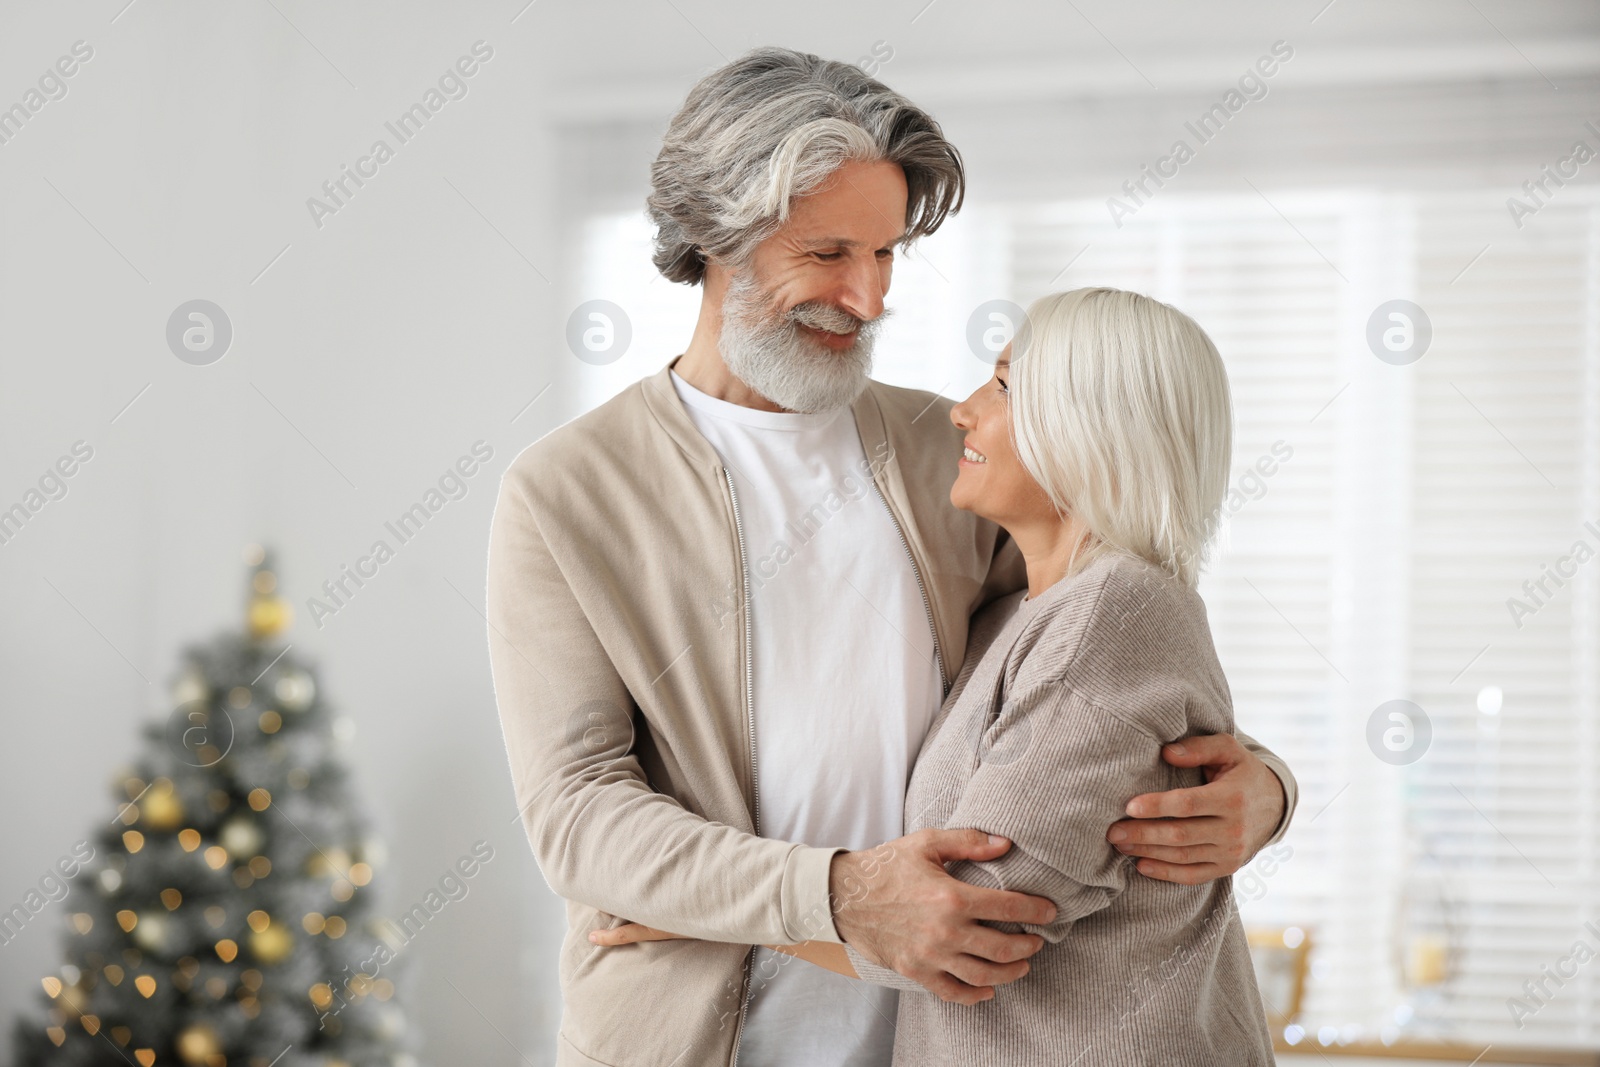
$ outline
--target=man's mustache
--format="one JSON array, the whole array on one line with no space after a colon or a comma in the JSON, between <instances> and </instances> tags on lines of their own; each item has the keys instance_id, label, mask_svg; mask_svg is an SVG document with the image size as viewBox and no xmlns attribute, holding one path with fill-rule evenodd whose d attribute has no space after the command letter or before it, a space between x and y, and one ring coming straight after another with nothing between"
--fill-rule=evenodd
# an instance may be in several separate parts
<instances>
[{"instance_id":1,"label":"man's mustache","mask_svg":"<svg viewBox=\"0 0 1600 1067\"><path fill-rule=\"evenodd\" d=\"M834 306L818 301L813 301L797 305L789 311L787 317L792 321L816 329L840 335L848 334L869 325L879 323L892 313L892 309L885 308L882 314L871 320L862 319Z\"/></svg>"}]
</instances>

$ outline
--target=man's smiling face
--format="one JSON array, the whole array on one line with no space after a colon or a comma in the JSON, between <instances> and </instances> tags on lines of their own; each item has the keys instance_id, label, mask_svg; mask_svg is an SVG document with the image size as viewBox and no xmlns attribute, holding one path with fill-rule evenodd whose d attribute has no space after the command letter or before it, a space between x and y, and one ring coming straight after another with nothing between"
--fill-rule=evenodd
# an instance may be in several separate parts
<instances>
[{"instance_id":1,"label":"man's smiling face","mask_svg":"<svg viewBox=\"0 0 1600 1067\"><path fill-rule=\"evenodd\" d=\"M851 402L867 384L876 324L884 317L895 251L904 236L908 191L902 167L885 161L847 161L815 192L796 199L786 222L756 248L745 269L732 273L724 301L719 347L729 371L755 391L786 410L825 411Z\"/></svg>"},{"instance_id":2,"label":"man's smiling face","mask_svg":"<svg viewBox=\"0 0 1600 1067\"><path fill-rule=\"evenodd\" d=\"M749 267L775 307L785 313L803 304L818 303L838 309L864 322L881 316L889 287L896 248L903 237L908 193L904 171L896 164L885 161L847 161L816 191L795 201L785 225L758 246ZM833 349L848 347L855 334L842 335L801 326L807 336Z\"/></svg>"}]
</instances>

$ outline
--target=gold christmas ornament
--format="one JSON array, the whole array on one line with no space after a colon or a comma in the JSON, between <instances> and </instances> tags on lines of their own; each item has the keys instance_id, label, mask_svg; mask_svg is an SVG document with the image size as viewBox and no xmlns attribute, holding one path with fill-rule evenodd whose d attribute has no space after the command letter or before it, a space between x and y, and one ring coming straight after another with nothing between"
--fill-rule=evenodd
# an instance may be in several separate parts
<instances>
[{"instance_id":1,"label":"gold christmas ornament","mask_svg":"<svg viewBox=\"0 0 1600 1067\"><path fill-rule=\"evenodd\" d=\"M163 831L174 829L183 822L184 808L170 780L158 778L139 803L141 822L148 830Z\"/></svg>"},{"instance_id":2,"label":"gold christmas ornament","mask_svg":"<svg viewBox=\"0 0 1600 1067\"><path fill-rule=\"evenodd\" d=\"M259 641L275 636L287 630L292 623L293 611L288 601L276 593L278 585L271 553L259 545L251 545L245 550L244 561L253 569L247 587L248 600L246 611L247 630L252 639Z\"/></svg>"},{"instance_id":3,"label":"gold christmas ornament","mask_svg":"<svg viewBox=\"0 0 1600 1067\"><path fill-rule=\"evenodd\" d=\"M213 1058L221 1055L222 1049L221 1043L215 1031L203 1024L194 1024L181 1031L176 1040L177 1051L183 1063L192 1067L205 1067Z\"/></svg>"},{"instance_id":4,"label":"gold christmas ornament","mask_svg":"<svg viewBox=\"0 0 1600 1067\"><path fill-rule=\"evenodd\" d=\"M268 964L277 964L289 956L295 939L284 924L273 921L263 929L252 932L249 939L251 953L256 959Z\"/></svg>"},{"instance_id":5,"label":"gold christmas ornament","mask_svg":"<svg viewBox=\"0 0 1600 1067\"><path fill-rule=\"evenodd\" d=\"M293 623L293 610L288 601L278 596L253 597L249 606L247 620L249 631L252 637L258 640L275 636L286 631Z\"/></svg>"}]
</instances>

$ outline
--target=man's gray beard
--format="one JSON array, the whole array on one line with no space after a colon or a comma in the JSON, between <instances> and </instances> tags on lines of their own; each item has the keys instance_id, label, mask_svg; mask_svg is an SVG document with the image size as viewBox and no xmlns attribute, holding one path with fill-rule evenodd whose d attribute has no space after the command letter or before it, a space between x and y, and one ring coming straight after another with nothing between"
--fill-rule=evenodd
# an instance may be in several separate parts
<instances>
[{"instance_id":1,"label":"man's gray beard","mask_svg":"<svg viewBox=\"0 0 1600 1067\"><path fill-rule=\"evenodd\" d=\"M747 273L740 271L733 276L723 303L719 350L730 373L761 396L788 411L808 413L830 411L850 405L867 386L872 365L873 347L879 325L890 314L888 310L874 320L861 320L840 309L816 301L802 304L774 318L768 311L770 300ZM838 333L859 329L853 345L843 350L830 349L802 333L802 325Z\"/></svg>"}]
</instances>

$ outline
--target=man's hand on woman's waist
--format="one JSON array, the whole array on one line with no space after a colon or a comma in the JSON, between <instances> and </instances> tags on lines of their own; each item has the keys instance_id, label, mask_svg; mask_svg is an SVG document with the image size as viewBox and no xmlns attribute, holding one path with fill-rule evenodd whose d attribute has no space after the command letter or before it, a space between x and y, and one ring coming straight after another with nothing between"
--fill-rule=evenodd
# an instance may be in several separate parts
<instances>
[{"instance_id":1,"label":"man's hand on woman's waist","mask_svg":"<svg viewBox=\"0 0 1600 1067\"><path fill-rule=\"evenodd\" d=\"M988 922L1047 924L1055 919L1056 907L1049 899L972 885L948 875L945 864L963 860L986 861L998 858L1010 848L1010 841L973 829L916 831L870 850L836 853L830 867L830 892L837 935L871 961L917 981L942 1000L971 1005L994 997L993 986L1015 981L1028 973L1028 959L1044 945L1044 939L1033 934L1008 934L982 924Z\"/></svg>"}]
</instances>

